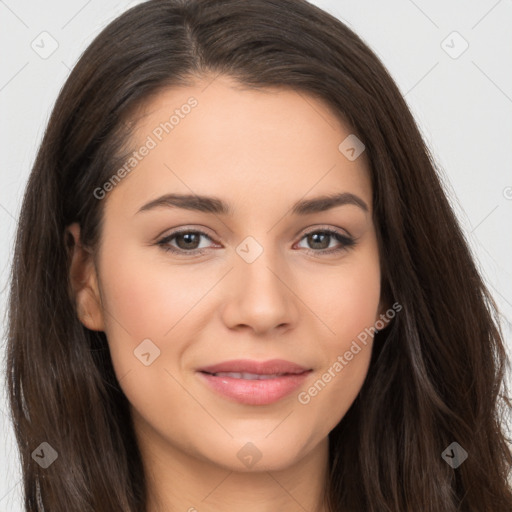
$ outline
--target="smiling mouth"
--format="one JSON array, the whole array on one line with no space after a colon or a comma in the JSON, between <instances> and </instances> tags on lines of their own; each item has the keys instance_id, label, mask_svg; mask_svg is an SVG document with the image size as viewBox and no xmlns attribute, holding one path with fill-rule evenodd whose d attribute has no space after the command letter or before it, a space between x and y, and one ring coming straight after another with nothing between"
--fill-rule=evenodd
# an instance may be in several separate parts
<instances>
[{"instance_id":1,"label":"smiling mouth","mask_svg":"<svg viewBox=\"0 0 512 512\"><path fill-rule=\"evenodd\" d=\"M301 372L291 373L257 374L245 372L219 372L213 373L202 370L198 372L203 382L213 391L227 399L242 404L256 406L269 405L283 399L291 394L306 382L313 370L305 370Z\"/></svg>"}]
</instances>

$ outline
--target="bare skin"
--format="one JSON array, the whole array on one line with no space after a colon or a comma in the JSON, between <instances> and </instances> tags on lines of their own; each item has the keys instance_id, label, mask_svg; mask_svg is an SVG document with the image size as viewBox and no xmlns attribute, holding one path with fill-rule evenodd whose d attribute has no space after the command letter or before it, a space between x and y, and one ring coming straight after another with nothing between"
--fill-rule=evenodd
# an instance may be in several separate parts
<instances>
[{"instance_id":1,"label":"bare skin","mask_svg":"<svg viewBox=\"0 0 512 512\"><path fill-rule=\"evenodd\" d=\"M374 325L387 308L381 302L379 252L372 217L372 192L365 154L351 162L337 148L350 133L323 102L291 90L246 91L225 76L162 92L148 103L131 142L138 149L164 120L192 96L199 102L160 142L147 155L105 198L105 217L99 252L94 261L79 242L80 230L77 224L68 227L76 242L71 271L80 320L87 328L106 332L117 378L130 403L149 484L148 511L231 512L328 511L322 497L328 470L328 434L344 416L358 394L366 376L371 354L372 339L333 377L333 365L363 330ZM243 405L214 391L199 378L197 368L231 359L267 360L276 358L292 361L313 370L298 390L272 404ZM221 198L232 207L233 216L162 206L139 212L140 207L166 193L207 195ZM344 192L354 194L367 205L367 211L356 204L346 204L304 216L291 213L294 202ZM146 338L161 352L147 367L133 353ZM176 237L166 244L182 253L166 252L158 242L177 228L187 228L189 233L206 232L193 238ZM307 237L326 228L356 239L355 246L345 246L334 237ZM330 370L332 378L315 394L307 391ZM262 253L250 264L236 249L242 247L251 255L261 247ZM261 457L254 465L243 461L248 449ZM206 252L191 256L197 246Z\"/></svg>"}]
</instances>

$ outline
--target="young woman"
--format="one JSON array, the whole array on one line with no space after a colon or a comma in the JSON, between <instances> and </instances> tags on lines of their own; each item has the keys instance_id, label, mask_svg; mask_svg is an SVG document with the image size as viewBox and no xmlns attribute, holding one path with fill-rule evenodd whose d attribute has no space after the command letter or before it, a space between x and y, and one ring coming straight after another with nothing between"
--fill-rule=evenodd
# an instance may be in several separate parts
<instances>
[{"instance_id":1,"label":"young woman","mask_svg":"<svg viewBox=\"0 0 512 512\"><path fill-rule=\"evenodd\" d=\"M26 511L228 511L504 512L512 510L512 493L507 479L512 463L502 413L510 411L503 378L507 360L495 305L482 281L417 126L393 80L373 52L341 22L303 0L151 0L128 11L104 29L83 54L59 95L29 180L23 202L15 248L10 299L7 374L11 411L21 457Z\"/></svg>"}]
</instances>

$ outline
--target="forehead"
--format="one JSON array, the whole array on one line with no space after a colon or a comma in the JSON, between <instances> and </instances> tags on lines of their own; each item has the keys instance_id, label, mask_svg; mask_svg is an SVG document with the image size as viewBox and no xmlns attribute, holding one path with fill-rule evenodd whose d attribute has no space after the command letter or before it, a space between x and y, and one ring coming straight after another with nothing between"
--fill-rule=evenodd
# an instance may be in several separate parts
<instances>
[{"instance_id":1,"label":"forehead","mask_svg":"<svg viewBox=\"0 0 512 512\"><path fill-rule=\"evenodd\" d=\"M114 192L124 205L140 206L142 200L148 200L167 192L207 195L236 199L240 204L261 203L262 199L271 202L312 196L346 191L360 195L371 205L371 185L364 152L354 161L349 160L339 149L341 143L351 135L350 127L342 122L324 102L310 95L286 88L251 89L221 75L214 79L205 79L188 86L162 90L147 101L133 118L134 128L130 142L131 149L138 154Z\"/></svg>"}]
</instances>

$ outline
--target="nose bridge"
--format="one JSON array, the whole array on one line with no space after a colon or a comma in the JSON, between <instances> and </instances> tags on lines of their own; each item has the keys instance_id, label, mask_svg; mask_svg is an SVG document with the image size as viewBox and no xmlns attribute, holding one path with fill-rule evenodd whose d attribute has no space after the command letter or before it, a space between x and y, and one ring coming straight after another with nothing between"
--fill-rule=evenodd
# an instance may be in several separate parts
<instances>
[{"instance_id":1,"label":"nose bridge","mask_svg":"<svg viewBox=\"0 0 512 512\"><path fill-rule=\"evenodd\" d=\"M284 286L281 280L286 276L279 278L279 274L283 272L285 267L279 247L272 241L273 235L267 234L258 236L258 239L251 235L247 236L236 248L236 265L240 270L237 274L239 279L244 283L244 286L250 286L254 293L261 289L266 293L272 293L276 291L280 292L282 287Z\"/></svg>"},{"instance_id":2,"label":"nose bridge","mask_svg":"<svg viewBox=\"0 0 512 512\"><path fill-rule=\"evenodd\" d=\"M258 331L264 331L285 323L293 322L295 318L295 307L293 303L293 295L287 285L290 278L286 270L287 266L278 247L272 242L273 236L267 233L258 237L248 236L237 246L234 264L232 301L227 310L231 312L228 319L228 323L249 325Z\"/></svg>"}]
</instances>

